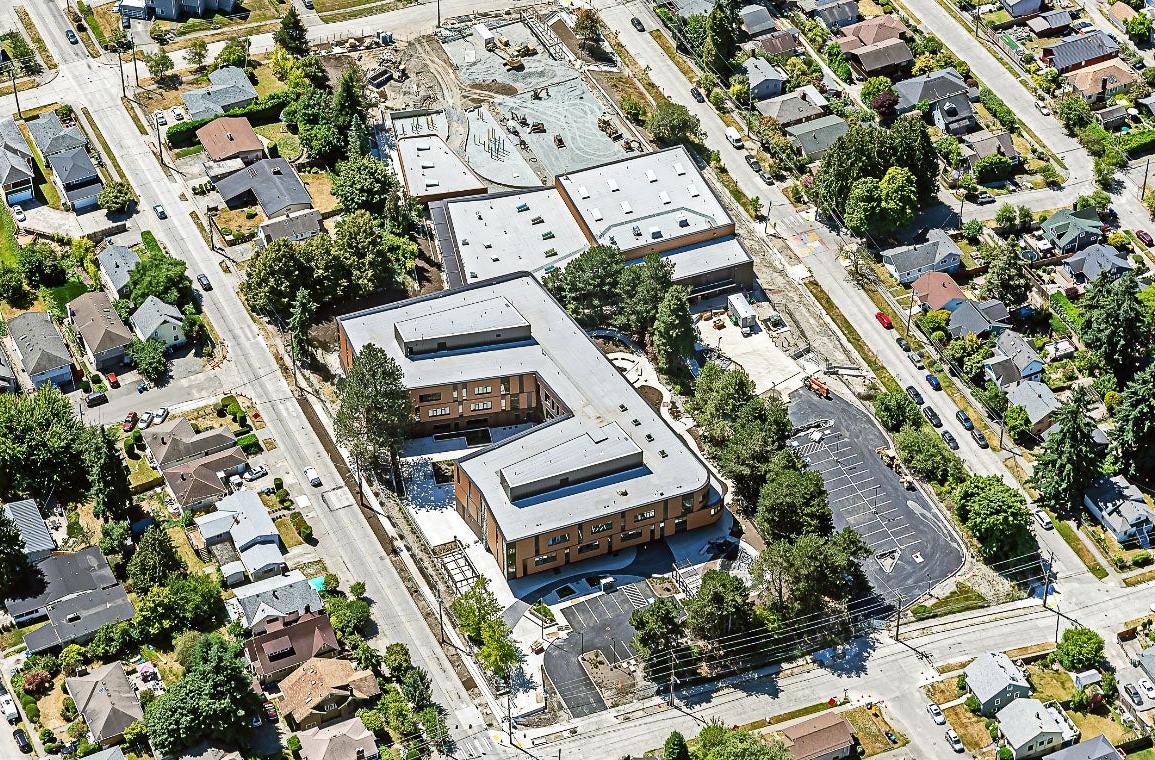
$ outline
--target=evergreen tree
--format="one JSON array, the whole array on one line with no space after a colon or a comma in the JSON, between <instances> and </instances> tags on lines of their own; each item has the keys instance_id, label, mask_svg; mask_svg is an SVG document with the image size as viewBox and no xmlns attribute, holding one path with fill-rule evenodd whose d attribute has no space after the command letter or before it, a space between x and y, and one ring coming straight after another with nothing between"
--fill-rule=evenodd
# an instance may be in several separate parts
<instances>
[{"instance_id":1,"label":"evergreen tree","mask_svg":"<svg viewBox=\"0 0 1155 760\"><path fill-rule=\"evenodd\" d=\"M1151 365L1138 373L1130 383L1123 389L1120 402L1113 414L1115 425L1112 431L1112 441L1115 451L1133 475L1150 473L1155 462L1155 365Z\"/></svg>"},{"instance_id":2,"label":"evergreen tree","mask_svg":"<svg viewBox=\"0 0 1155 760\"><path fill-rule=\"evenodd\" d=\"M311 298L307 289L302 287L297 292L288 321L288 325L290 332L290 345L294 361L299 364L310 356L310 349L308 343L309 329L315 314L316 305Z\"/></svg>"},{"instance_id":3,"label":"evergreen tree","mask_svg":"<svg viewBox=\"0 0 1155 760\"><path fill-rule=\"evenodd\" d=\"M1017 238L1013 237L996 247L989 259L989 266L980 293L983 298L993 298L1003 301L1009 309L1014 309L1026 303L1031 287L1030 282L1026 275L1022 258L1019 254L1020 246Z\"/></svg>"},{"instance_id":4,"label":"evergreen tree","mask_svg":"<svg viewBox=\"0 0 1155 760\"><path fill-rule=\"evenodd\" d=\"M359 482L362 473L378 464L383 453L389 454L391 465L404 444L413 418L408 390L404 384L401 369L395 360L374 344L366 344L354 359L345 381L339 392L339 406L335 421L336 438L338 443L348 448L358 473Z\"/></svg>"},{"instance_id":5,"label":"evergreen tree","mask_svg":"<svg viewBox=\"0 0 1155 760\"><path fill-rule=\"evenodd\" d=\"M359 119L363 124L367 123L370 107L367 91L367 82L363 72L357 63L353 63L341 77L333 97L333 107L332 122L339 132L347 132L353 124L355 119Z\"/></svg>"},{"instance_id":6,"label":"evergreen tree","mask_svg":"<svg viewBox=\"0 0 1155 760\"><path fill-rule=\"evenodd\" d=\"M288 11L282 18L280 26L274 35L274 42L293 56L300 57L307 55L309 51L309 46L306 29L295 7L291 5Z\"/></svg>"},{"instance_id":7,"label":"evergreen tree","mask_svg":"<svg viewBox=\"0 0 1155 760\"><path fill-rule=\"evenodd\" d=\"M706 38L702 50L702 64L710 71L725 81L731 74L730 62L737 50L733 20L726 0L717 0L706 21Z\"/></svg>"},{"instance_id":8,"label":"evergreen tree","mask_svg":"<svg viewBox=\"0 0 1155 760\"><path fill-rule=\"evenodd\" d=\"M664 745L662 760L690 760L690 754L685 740L681 733L675 731L670 734Z\"/></svg>"},{"instance_id":9,"label":"evergreen tree","mask_svg":"<svg viewBox=\"0 0 1155 760\"><path fill-rule=\"evenodd\" d=\"M1110 282L1105 274L1098 277L1081 301L1083 316L1080 333L1087 347L1099 354L1120 383L1125 385L1143 365L1150 351L1152 333L1150 316L1138 296L1138 284L1130 272Z\"/></svg>"},{"instance_id":10,"label":"evergreen tree","mask_svg":"<svg viewBox=\"0 0 1155 760\"><path fill-rule=\"evenodd\" d=\"M643 340L653 327L661 301L672 286L673 264L658 253L651 253L646 255L642 263L625 267L620 275L619 294L619 305L614 316L614 323L636 339Z\"/></svg>"},{"instance_id":11,"label":"evergreen tree","mask_svg":"<svg viewBox=\"0 0 1155 760\"><path fill-rule=\"evenodd\" d=\"M14 521L4 511L0 510L0 594L7 598L11 596L18 583L24 576L29 567L25 551L25 543Z\"/></svg>"},{"instance_id":12,"label":"evergreen tree","mask_svg":"<svg viewBox=\"0 0 1155 760\"><path fill-rule=\"evenodd\" d=\"M154 525L146 530L141 537L134 554L127 567L127 575L136 593L141 597L155 587L164 585L172 576L185 573L186 568L184 562L178 554L170 536L163 528Z\"/></svg>"},{"instance_id":13,"label":"evergreen tree","mask_svg":"<svg viewBox=\"0 0 1155 760\"><path fill-rule=\"evenodd\" d=\"M655 320L652 342L658 370L666 374L681 374L683 365L682 361L693 353L696 337L696 333L692 318L689 312L688 291L684 286L673 286L666 294L659 306Z\"/></svg>"},{"instance_id":14,"label":"evergreen tree","mask_svg":"<svg viewBox=\"0 0 1155 760\"><path fill-rule=\"evenodd\" d=\"M1072 514L1078 513L1086 489L1100 473L1103 454L1093 437L1094 425L1084 412L1089 403L1085 389L1077 386L1070 398L1055 414L1051 435L1046 439L1042 453L1038 457L1031 483L1039 492L1041 501L1053 509Z\"/></svg>"}]
</instances>

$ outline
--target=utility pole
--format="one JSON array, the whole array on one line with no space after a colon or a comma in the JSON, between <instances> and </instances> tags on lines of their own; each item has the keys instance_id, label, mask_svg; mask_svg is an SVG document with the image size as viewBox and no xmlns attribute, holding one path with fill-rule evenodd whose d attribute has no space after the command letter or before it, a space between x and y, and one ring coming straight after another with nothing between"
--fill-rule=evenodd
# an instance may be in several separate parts
<instances>
[{"instance_id":1,"label":"utility pole","mask_svg":"<svg viewBox=\"0 0 1155 760\"><path fill-rule=\"evenodd\" d=\"M444 607L442 598L439 591L437 596L440 632L440 641L443 645L445 642L444 613Z\"/></svg>"},{"instance_id":2,"label":"utility pole","mask_svg":"<svg viewBox=\"0 0 1155 760\"><path fill-rule=\"evenodd\" d=\"M1059 630L1061 617L1059 609L1060 605L1058 602L1055 609L1056 615L1055 633L1054 638L1056 645L1059 641Z\"/></svg>"},{"instance_id":3,"label":"utility pole","mask_svg":"<svg viewBox=\"0 0 1155 760\"><path fill-rule=\"evenodd\" d=\"M1051 580L1051 567L1053 566L1054 558L1054 552L1052 551L1049 553L1044 579L1045 584L1044 589L1043 606L1046 607L1049 595L1049 589Z\"/></svg>"},{"instance_id":4,"label":"utility pole","mask_svg":"<svg viewBox=\"0 0 1155 760\"><path fill-rule=\"evenodd\" d=\"M514 744L512 713L512 691L513 687L512 680L512 668L507 668L507 731L509 736L510 744Z\"/></svg>"},{"instance_id":5,"label":"utility pole","mask_svg":"<svg viewBox=\"0 0 1155 760\"><path fill-rule=\"evenodd\" d=\"M897 604L895 626L895 640L900 642L900 627L903 601L903 597L900 592L897 596Z\"/></svg>"},{"instance_id":6,"label":"utility pole","mask_svg":"<svg viewBox=\"0 0 1155 760\"><path fill-rule=\"evenodd\" d=\"M13 91L13 94L19 117L23 119L22 110L19 101L18 89L16 83L16 79L15 62L9 65L8 70L9 75Z\"/></svg>"},{"instance_id":7,"label":"utility pole","mask_svg":"<svg viewBox=\"0 0 1155 760\"><path fill-rule=\"evenodd\" d=\"M1149 157L1145 166L1144 180L1139 190L1138 197L1142 202L1144 193L1146 189L1147 182L1150 166L1151 160Z\"/></svg>"},{"instance_id":8,"label":"utility pole","mask_svg":"<svg viewBox=\"0 0 1155 760\"><path fill-rule=\"evenodd\" d=\"M120 82L122 86L122 97L127 99L125 78L122 55L119 49L116 54L119 66L120 78Z\"/></svg>"}]
</instances>

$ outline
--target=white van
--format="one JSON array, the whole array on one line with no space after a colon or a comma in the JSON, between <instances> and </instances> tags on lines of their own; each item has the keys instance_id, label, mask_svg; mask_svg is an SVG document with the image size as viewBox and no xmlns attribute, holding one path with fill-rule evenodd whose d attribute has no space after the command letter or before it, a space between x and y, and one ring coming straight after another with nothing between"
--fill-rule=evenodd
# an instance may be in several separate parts
<instances>
[{"instance_id":1,"label":"white van","mask_svg":"<svg viewBox=\"0 0 1155 760\"><path fill-rule=\"evenodd\" d=\"M316 469L312 466L304 468L304 475L307 482L314 487L320 487L322 483L321 479Z\"/></svg>"},{"instance_id":2,"label":"white van","mask_svg":"<svg viewBox=\"0 0 1155 760\"><path fill-rule=\"evenodd\" d=\"M734 127L728 126L725 131L726 138L733 146L740 149L744 148L744 141L741 134Z\"/></svg>"}]
</instances>

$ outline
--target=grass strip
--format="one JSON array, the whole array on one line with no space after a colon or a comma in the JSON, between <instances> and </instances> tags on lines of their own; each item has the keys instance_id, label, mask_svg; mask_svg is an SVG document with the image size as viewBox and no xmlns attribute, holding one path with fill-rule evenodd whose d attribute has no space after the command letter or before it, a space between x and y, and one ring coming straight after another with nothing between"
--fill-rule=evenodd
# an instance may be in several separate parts
<instances>
[{"instance_id":1,"label":"grass strip","mask_svg":"<svg viewBox=\"0 0 1155 760\"><path fill-rule=\"evenodd\" d=\"M634 57L619 41L615 32L607 31L605 38L621 61L629 68L636 80L643 88L655 104L669 103L669 99L665 95L655 84L646 73Z\"/></svg>"},{"instance_id":2,"label":"grass strip","mask_svg":"<svg viewBox=\"0 0 1155 760\"><path fill-rule=\"evenodd\" d=\"M865 342L857 331L837 308L818 282L812 278L808 278L804 283L807 289L851 344L855 350L863 359L885 389L892 391L900 391L901 387L895 379Z\"/></svg>"},{"instance_id":3,"label":"grass strip","mask_svg":"<svg viewBox=\"0 0 1155 760\"><path fill-rule=\"evenodd\" d=\"M393 11L413 5L418 0L394 0L390 2L371 4L358 7L319 13L324 23L332 23L354 19L369 15L374 15Z\"/></svg>"},{"instance_id":4,"label":"grass strip","mask_svg":"<svg viewBox=\"0 0 1155 760\"><path fill-rule=\"evenodd\" d=\"M822 701L776 715L768 717L768 724L778 724L831 709L832 705L826 701Z\"/></svg>"},{"instance_id":5,"label":"grass strip","mask_svg":"<svg viewBox=\"0 0 1155 760\"><path fill-rule=\"evenodd\" d=\"M142 245L149 254L158 255L163 254L163 250L160 245L155 236L150 230L142 230L140 234Z\"/></svg>"},{"instance_id":6,"label":"grass strip","mask_svg":"<svg viewBox=\"0 0 1155 760\"><path fill-rule=\"evenodd\" d=\"M699 80L699 74L677 51L674 45L666 35L659 29L652 29L649 34L678 68L685 78L692 84L696 85Z\"/></svg>"},{"instance_id":7,"label":"grass strip","mask_svg":"<svg viewBox=\"0 0 1155 760\"><path fill-rule=\"evenodd\" d=\"M132 187L128 177L116 155L111 149L87 106L83 106L82 111L93 134L99 143L104 154L121 180ZM134 194L136 194L134 187L133 189Z\"/></svg>"},{"instance_id":8,"label":"grass strip","mask_svg":"<svg viewBox=\"0 0 1155 760\"><path fill-rule=\"evenodd\" d=\"M124 107L141 135L148 135L148 130L142 122L134 107L129 99L122 97L121 100Z\"/></svg>"},{"instance_id":9,"label":"grass strip","mask_svg":"<svg viewBox=\"0 0 1155 760\"><path fill-rule=\"evenodd\" d=\"M14 7L15 12L19 18L27 33L31 42L36 48L42 62L47 69L57 69L58 65L41 35L32 20L26 8L23 5Z\"/></svg>"},{"instance_id":10,"label":"grass strip","mask_svg":"<svg viewBox=\"0 0 1155 760\"><path fill-rule=\"evenodd\" d=\"M18 247L15 235L16 231L16 225L7 204L0 204L0 265L16 266Z\"/></svg>"},{"instance_id":11,"label":"grass strip","mask_svg":"<svg viewBox=\"0 0 1155 760\"><path fill-rule=\"evenodd\" d=\"M1097 560L1094 555L1086 546L1072 527L1064 521L1056 519L1052 516L1055 529L1063 539L1078 556L1095 578L1102 580L1108 576L1108 572ZM1124 580L1124 585L1135 585L1128 582L1130 578ZM1155 570L1151 570L1151 577L1155 578ZM1135 581L1139 583L1144 581Z\"/></svg>"}]
</instances>

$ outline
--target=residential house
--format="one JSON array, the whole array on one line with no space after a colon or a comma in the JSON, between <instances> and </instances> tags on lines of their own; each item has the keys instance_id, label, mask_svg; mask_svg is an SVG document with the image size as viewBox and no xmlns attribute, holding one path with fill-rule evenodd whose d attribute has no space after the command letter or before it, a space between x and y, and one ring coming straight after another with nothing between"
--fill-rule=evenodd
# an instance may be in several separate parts
<instances>
[{"instance_id":1,"label":"residential house","mask_svg":"<svg viewBox=\"0 0 1155 760\"><path fill-rule=\"evenodd\" d=\"M220 180L244 169L246 165L245 161L239 157L218 162L209 160L205 160L202 164L206 179L214 183Z\"/></svg>"},{"instance_id":2,"label":"residential house","mask_svg":"<svg viewBox=\"0 0 1155 760\"><path fill-rule=\"evenodd\" d=\"M151 8L156 18L174 21L183 16L201 17L218 13L225 15L229 14L233 11L237 0L145 0L145 16L135 15L136 18L147 18L147 9ZM141 0L137 0L139 6Z\"/></svg>"},{"instance_id":3,"label":"residential house","mask_svg":"<svg viewBox=\"0 0 1155 760\"><path fill-rule=\"evenodd\" d=\"M779 68L763 58L756 56L752 56L743 62L742 67L749 79L751 101L759 101L781 95L784 87L789 77Z\"/></svg>"},{"instance_id":4,"label":"residential house","mask_svg":"<svg viewBox=\"0 0 1155 760\"><path fill-rule=\"evenodd\" d=\"M200 536L218 564L226 585L234 587L247 579L254 581L280 574L287 568L281 553L279 534L267 509L255 491L241 490L220 500L213 511L195 518Z\"/></svg>"},{"instance_id":5,"label":"residential house","mask_svg":"<svg viewBox=\"0 0 1155 760\"><path fill-rule=\"evenodd\" d=\"M235 445L235 437L227 426L223 425L197 433L187 418L176 416L143 431L143 440L155 465L162 470L183 462L224 451Z\"/></svg>"},{"instance_id":6,"label":"residential house","mask_svg":"<svg viewBox=\"0 0 1155 760\"><path fill-rule=\"evenodd\" d=\"M996 717L1001 732L1015 760L1025 760L1038 757L1072 743L1078 739L1079 733L1056 702L1045 703L1033 698L1021 698L1013 701L999 711Z\"/></svg>"},{"instance_id":7,"label":"residential house","mask_svg":"<svg viewBox=\"0 0 1155 760\"><path fill-rule=\"evenodd\" d=\"M87 147L88 139L82 130L74 125L65 127L54 110L41 115L35 119L26 122L26 126L34 144L44 160L48 160L51 156Z\"/></svg>"},{"instance_id":8,"label":"residential house","mask_svg":"<svg viewBox=\"0 0 1155 760\"><path fill-rule=\"evenodd\" d=\"M771 57L782 54L794 55L801 46L798 29L789 28L783 30L775 31L761 36L745 47L751 50Z\"/></svg>"},{"instance_id":9,"label":"residential house","mask_svg":"<svg viewBox=\"0 0 1155 760\"><path fill-rule=\"evenodd\" d=\"M277 683L297 667L312 658L335 657L341 650L328 616L319 612L308 612L294 622L286 625L276 621L270 623L265 632L246 641L244 647L249 669L260 684Z\"/></svg>"},{"instance_id":10,"label":"residential house","mask_svg":"<svg viewBox=\"0 0 1155 760\"><path fill-rule=\"evenodd\" d=\"M1008 405L1022 407L1027 415L1030 425L1030 432L1037 437L1042 436L1054 423L1053 417L1061 405L1053 391L1044 382L1025 380L1007 390Z\"/></svg>"},{"instance_id":11,"label":"residential house","mask_svg":"<svg viewBox=\"0 0 1155 760\"><path fill-rule=\"evenodd\" d=\"M760 114L774 119L784 128L814 120L823 116L828 102L814 86L806 85L789 93L773 98L757 102L755 106Z\"/></svg>"},{"instance_id":12,"label":"residential house","mask_svg":"<svg viewBox=\"0 0 1155 760\"><path fill-rule=\"evenodd\" d=\"M1111 58L1083 68L1076 69L1066 76L1067 83L1088 103L1101 103L1120 94L1140 79L1139 74L1122 60L1115 58Z\"/></svg>"},{"instance_id":13,"label":"residential house","mask_svg":"<svg viewBox=\"0 0 1155 760\"><path fill-rule=\"evenodd\" d=\"M3 511L16 526L24 545L24 554L30 563L34 564L49 557L58 546L51 535L41 514L36 501L32 499L27 499L3 504Z\"/></svg>"},{"instance_id":14,"label":"residential house","mask_svg":"<svg viewBox=\"0 0 1155 760\"><path fill-rule=\"evenodd\" d=\"M766 7L759 5L747 5L739 10L739 25L748 37L752 39L766 34L775 30L776 24Z\"/></svg>"},{"instance_id":15,"label":"residential house","mask_svg":"<svg viewBox=\"0 0 1155 760\"><path fill-rule=\"evenodd\" d=\"M325 727L317 727L300 732L296 734L301 743L300 757L304 760L378 760L380 756L376 744L374 735L368 731L359 717L355 716L347 720Z\"/></svg>"},{"instance_id":16,"label":"residential house","mask_svg":"<svg viewBox=\"0 0 1155 760\"><path fill-rule=\"evenodd\" d=\"M936 128L953 135L962 135L976 128L978 124L970 99L971 92L962 76L953 67L940 70L895 83L894 89L899 99L897 110L903 114L916 109L923 102L929 103L929 115Z\"/></svg>"},{"instance_id":17,"label":"residential house","mask_svg":"<svg viewBox=\"0 0 1155 760\"><path fill-rule=\"evenodd\" d=\"M324 607L318 592L298 570L293 571L237 588L234 598L226 602L230 616L255 635L263 634L276 624L289 625L311 612L320 612Z\"/></svg>"},{"instance_id":18,"label":"residential house","mask_svg":"<svg viewBox=\"0 0 1155 760\"><path fill-rule=\"evenodd\" d=\"M856 22L859 18L859 10L857 4L854 0L798 0L798 5L806 15L819 19L830 29L837 29Z\"/></svg>"},{"instance_id":19,"label":"residential house","mask_svg":"<svg viewBox=\"0 0 1155 760\"><path fill-rule=\"evenodd\" d=\"M714 4L709 0L666 0L660 4L668 8L673 13L683 19L686 19L692 16L706 16L713 10Z\"/></svg>"},{"instance_id":20,"label":"residential house","mask_svg":"<svg viewBox=\"0 0 1155 760\"><path fill-rule=\"evenodd\" d=\"M1148 548L1155 515L1139 489L1122 475L1110 476L1100 476L1084 494L1083 503L1104 529L1111 533L1119 543L1136 543Z\"/></svg>"},{"instance_id":21,"label":"residential house","mask_svg":"<svg viewBox=\"0 0 1155 760\"><path fill-rule=\"evenodd\" d=\"M15 371L8 356L1 344L0 346L0 393L13 393L18 391L19 387Z\"/></svg>"},{"instance_id":22,"label":"residential house","mask_svg":"<svg viewBox=\"0 0 1155 760\"><path fill-rule=\"evenodd\" d=\"M1000 0L1001 5L1012 17L1017 19L1036 14L1040 11L1042 4L1042 0Z\"/></svg>"},{"instance_id":23,"label":"residential house","mask_svg":"<svg viewBox=\"0 0 1155 760\"><path fill-rule=\"evenodd\" d=\"M948 332L952 338L962 338L971 334L983 337L989 334L996 334L1011 327L1008 323L1009 313L1005 305L996 298L982 301L967 300L952 311L948 324Z\"/></svg>"},{"instance_id":24,"label":"residential house","mask_svg":"<svg viewBox=\"0 0 1155 760\"><path fill-rule=\"evenodd\" d=\"M183 330L183 315L179 309L162 301L154 295L149 295L137 310L130 317L134 331L141 340L155 339L161 342L168 348L179 347L188 341Z\"/></svg>"},{"instance_id":25,"label":"residential house","mask_svg":"<svg viewBox=\"0 0 1155 760\"><path fill-rule=\"evenodd\" d=\"M239 117L222 117L213 120L196 131L197 138L204 147L204 151L212 161L216 162L239 158L246 164L250 164L265 157L265 145L254 130L247 118Z\"/></svg>"},{"instance_id":26,"label":"residential house","mask_svg":"<svg viewBox=\"0 0 1155 760\"><path fill-rule=\"evenodd\" d=\"M254 248L259 249L278 239L287 239L295 242L299 242L310 238L321 232L323 228L321 213L315 209L307 209L263 222L257 227L257 235L254 241Z\"/></svg>"},{"instance_id":27,"label":"residential house","mask_svg":"<svg viewBox=\"0 0 1155 760\"><path fill-rule=\"evenodd\" d=\"M844 53L851 50L876 44L882 42L909 37L909 30L901 20L890 14L874 17L843 28L840 36L835 38Z\"/></svg>"},{"instance_id":28,"label":"residential house","mask_svg":"<svg viewBox=\"0 0 1155 760\"><path fill-rule=\"evenodd\" d=\"M992 715L1014 700L1030 696L1032 688L1025 675L1011 660L1006 654L999 652L988 652L980 655L964 669L967 690L979 701L979 712L985 715Z\"/></svg>"},{"instance_id":29,"label":"residential house","mask_svg":"<svg viewBox=\"0 0 1155 760\"><path fill-rule=\"evenodd\" d=\"M951 276L943 272L929 272L915 279L911 286L915 301L924 312L940 310L952 311L968 299L966 295Z\"/></svg>"},{"instance_id":30,"label":"residential house","mask_svg":"<svg viewBox=\"0 0 1155 760\"><path fill-rule=\"evenodd\" d=\"M258 94L244 70L233 66L226 66L215 70L208 75L210 87L185 91L181 96L191 120L210 118L223 115L230 110L250 104L257 99Z\"/></svg>"},{"instance_id":31,"label":"residential house","mask_svg":"<svg viewBox=\"0 0 1155 760\"><path fill-rule=\"evenodd\" d=\"M1064 270L1072 282L1081 285L1089 285L1102 276L1110 282L1135 268L1127 256L1112 246L1097 242L1069 256L1063 263Z\"/></svg>"},{"instance_id":32,"label":"residential house","mask_svg":"<svg viewBox=\"0 0 1155 760\"><path fill-rule=\"evenodd\" d=\"M929 231L925 242L912 245L900 246L883 251L881 255L884 266L904 285L911 284L921 276L929 272L953 272L958 270L962 263L962 251L944 230L934 228Z\"/></svg>"},{"instance_id":33,"label":"residential house","mask_svg":"<svg viewBox=\"0 0 1155 760\"><path fill-rule=\"evenodd\" d=\"M1059 9L1044 12L1027 20L1026 25L1030 31L1038 37L1047 37L1060 35L1068 31L1073 20L1070 11Z\"/></svg>"},{"instance_id":34,"label":"residential house","mask_svg":"<svg viewBox=\"0 0 1155 760\"><path fill-rule=\"evenodd\" d=\"M807 122L796 124L785 129L786 134L798 148L804 157L812 161L819 159L834 142L850 129L844 118L831 114Z\"/></svg>"},{"instance_id":35,"label":"residential house","mask_svg":"<svg viewBox=\"0 0 1155 760\"><path fill-rule=\"evenodd\" d=\"M248 467L248 458L240 448L235 445L222 451L175 465L162 471L166 484L181 509L185 512L196 512L207 508L230 492L227 484L229 476L242 473Z\"/></svg>"},{"instance_id":36,"label":"residential house","mask_svg":"<svg viewBox=\"0 0 1155 760\"><path fill-rule=\"evenodd\" d=\"M34 193L34 183L33 154L20 128L12 118L0 119L0 189L3 193L3 201L10 205L32 200Z\"/></svg>"},{"instance_id":37,"label":"residential house","mask_svg":"<svg viewBox=\"0 0 1155 760\"><path fill-rule=\"evenodd\" d=\"M113 746L101 750L93 754L86 756L88 760L126 760L123 750L118 746Z\"/></svg>"},{"instance_id":38,"label":"residential house","mask_svg":"<svg viewBox=\"0 0 1155 760\"><path fill-rule=\"evenodd\" d=\"M83 294L67 304L68 318L74 329L87 358L93 367L99 371L118 368L126 362L126 351L133 338L133 333L124 323L114 308L110 297L101 290Z\"/></svg>"},{"instance_id":39,"label":"residential house","mask_svg":"<svg viewBox=\"0 0 1155 760\"><path fill-rule=\"evenodd\" d=\"M1098 735L1087 740L1045 756L1044 760L1124 760L1123 756L1110 742L1104 735Z\"/></svg>"},{"instance_id":40,"label":"residential house","mask_svg":"<svg viewBox=\"0 0 1155 760\"><path fill-rule=\"evenodd\" d=\"M993 356L984 361L984 375L999 388L1004 389L1023 381L1041 381L1045 363L1029 341L1015 330L1005 330L996 337Z\"/></svg>"},{"instance_id":41,"label":"residential house","mask_svg":"<svg viewBox=\"0 0 1155 760\"><path fill-rule=\"evenodd\" d=\"M266 217L270 219L312 207L311 196L290 164L285 159L263 159L215 183L217 190L228 207L238 208L258 203Z\"/></svg>"},{"instance_id":42,"label":"residential house","mask_svg":"<svg viewBox=\"0 0 1155 760\"><path fill-rule=\"evenodd\" d=\"M50 156L47 160L53 174L52 181L61 196L75 212L97 207L99 193L103 190L104 185L97 170L85 148L78 148Z\"/></svg>"},{"instance_id":43,"label":"residential house","mask_svg":"<svg viewBox=\"0 0 1155 760\"><path fill-rule=\"evenodd\" d=\"M1079 210L1064 209L1055 213L1042 223L1041 230L1043 236L1059 253L1069 254L1098 242L1102 239L1101 221L1096 210L1092 206Z\"/></svg>"},{"instance_id":44,"label":"residential house","mask_svg":"<svg viewBox=\"0 0 1155 760\"><path fill-rule=\"evenodd\" d=\"M1138 11L1120 0L1117 0L1109 6L1105 14L1109 22L1119 30L1127 34L1127 22L1139 13Z\"/></svg>"},{"instance_id":45,"label":"residential house","mask_svg":"<svg viewBox=\"0 0 1155 760\"><path fill-rule=\"evenodd\" d=\"M123 665L119 660L93 670L86 675L65 678L65 689L83 718L96 743L106 746L120 743L126 728L135 721L143 720L143 710L134 688L128 678Z\"/></svg>"},{"instance_id":46,"label":"residential house","mask_svg":"<svg viewBox=\"0 0 1155 760\"><path fill-rule=\"evenodd\" d=\"M1070 35L1043 47L1041 55L1043 62L1064 74L1115 57L1120 51L1119 45L1112 40L1102 31L1097 29L1084 34Z\"/></svg>"},{"instance_id":47,"label":"residential house","mask_svg":"<svg viewBox=\"0 0 1155 760\"><path fill-rule=\"evenodd\" d=\"M1014 145L1012 136L1008 133L1002 132L993 134L985 129L963 136L960 148L960 154L966 162L970 171L974 171L979 161L991 155L1002 155L1007 157L1014 166L1020 162L1020 156Z\"/></svg>"},{"instance_id":48,"label":"residential house","mask_svg":"<svg viewBox=\"0 0 1155 760\"><path fill-rule=\"evenodd\" d=\"M825 712L817 716L790 726L781 731L783 742L794 760L843 760L856 756L856 737L852 726L844 716L835 712Z\"/></svg>"},{"instance_id":49,"label":"residential house","mask_svg":"<svg viewBox=\"0 0 1155 760\"><path fill-rule=\"evenodd\" d=\"M295 731L307 730L335 720L351 718L366 702L379 696L380 688L373 673L368 670L359 670L348 660L325 658L314 658L307 661L281 682L281 711L289 725Z\"/></svg>"},{"instance_id":50,"label":"residential house","mask_svg":"<svg viewBox=\"0 0 1155 760\"><path fill-rule=\"evenodd\" d=\"M96 257L102 285L116 298L126 298L129 293L129 280L131 272L139 262L140 258L137 253L128 247L117 245L109 245L98 253Z\"/></svg>"},{"instance_id":51,"label":"residential house","mask_svg":"<svg viewBox=\"0 0 1155 760\"><path fill-rule=\"evenodd\" d=\"M885 76L895 80L905 77L913 67L914 57L909 45L903 39L891 39L866 46L859 47L846 52L845 56L852 67L863 77Z\"/></svg>"},{"instance_id":52,"label":"residential house","mask_svg":"<svg viewBox=\"0 0 1155 760\"><path fill-rule=\"evenodd\" d=\"M1101 109L1094 112L1095 120L1105 129L1110 131L1121 127L1125 125L1127 121L1127 114L1126 110L1123 106L1116 104Z\"/></svg>"},{"instance_id":53,"label":"residential house","mask_svg":"<svg viewBox=\"0 0 1155 760\"><path fill-rule=\"evenodd\" d=\"M67 346L57 329L51 316L45 312L28 312L8 320L8 333L17 349L17 357L34 386L38 388L50 382L60 386L72 382L73 360Z\"/></svg>"},{"instance_id":54,"label":"residential house","mask_svg":"<svg viewBox=\"0 0 1155 760\"><path fill-rule=\"evenodd\" d=\"M229 748L216 742L207 742L203 740L194 745L181 751L173 760L245 760L240 752Z\"/></svg>"}]
</instances>

